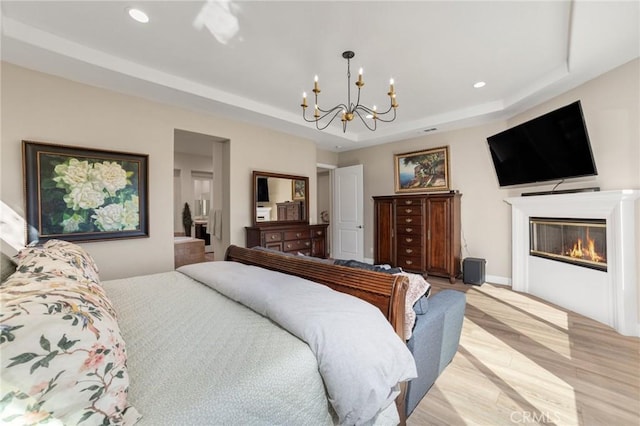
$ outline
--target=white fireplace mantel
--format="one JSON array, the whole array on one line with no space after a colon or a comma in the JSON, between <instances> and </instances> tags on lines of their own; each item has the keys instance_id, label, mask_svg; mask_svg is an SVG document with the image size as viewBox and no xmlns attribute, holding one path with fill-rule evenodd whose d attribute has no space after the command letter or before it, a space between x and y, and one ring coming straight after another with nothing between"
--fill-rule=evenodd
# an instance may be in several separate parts
<instances>
[{"instance_id":1,"label":"white fireplace mantel","mask_svg":"<svg viewBox=\"0 0 640 426\"><path fill-rule=\"evenodd\" d=\"M516 197L504 200L512 206L512 289L529 293L609 325L624 335L639 336L640 332L638 321L638 278L636 250L636 200L640 198L640 190L620 190L616 191L587 192ZM607 271L592 270L578 266L530 256L529 217L593 219L605 219L607 224Z\"/></svg>"}]
</instances>

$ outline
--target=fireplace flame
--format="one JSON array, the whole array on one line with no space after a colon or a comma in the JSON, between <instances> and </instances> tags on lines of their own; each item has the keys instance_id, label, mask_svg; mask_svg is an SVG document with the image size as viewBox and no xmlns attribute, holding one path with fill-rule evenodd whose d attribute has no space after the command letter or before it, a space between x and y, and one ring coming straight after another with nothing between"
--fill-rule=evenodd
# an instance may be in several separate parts
<instances>
[{"instance_id":1,"label":"fireplace flame","mask_svg":"<svg viewBox=\"0 0 640 426\"><path fill-rule=\"evenodd\" d=\"M588 230L587 228L586 240L587 242L586 247L583 243L583 240L579 237L575 244L574 242L573 248L569 250L568 255L573 258L589 260L595 262L604 262L604 257L597 253L595 249L595 241L589 237Z\"/></svg>"}]
</instances>

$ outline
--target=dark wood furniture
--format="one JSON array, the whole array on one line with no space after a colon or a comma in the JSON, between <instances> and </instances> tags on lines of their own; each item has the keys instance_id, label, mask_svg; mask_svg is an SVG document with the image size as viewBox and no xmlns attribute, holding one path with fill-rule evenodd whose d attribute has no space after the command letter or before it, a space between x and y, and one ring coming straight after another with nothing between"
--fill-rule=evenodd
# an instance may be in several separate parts
<instances>
[{"instance_id":1,"label":"dark wood furniture","mask_svg":"<svg viewBox=\"0 0 640 426\"><path fill-rule=\"evenodd\" d=\"M305 255L323 258L327 258L327 250L326 237L328 224L308 225L310 224L275 225L271 224L265 225L258 223L256 226L246 227L246 246L249 248L257 246L261 246L279 251L291 253L300 253Z\"/></svg>"},{"instance_id":2,"label":"dark wood furniture","mask_svg":"<svg viewBox=\"0 0 640 426\"><path fill-rule=\"evenodd\" d=\"M276 203L277 211L277 221L299 221L303 220L304 214L304 204L300 201L295 201L293 202L288 202Z\"/></svg>"},{"instance_id":3,"label":"dark wood furniture","mask_svg":"<svg viewBox=\"0 0 640 426\"><path fill-rule=\"evenodd\" d=\"M461 235L460 214L461 194L451 192L429 194L382 196L374 197L374 263L384 263L401 267L407 271L446 277L453 283L461 274Z\"/></svg>"},{"instance_id":4,"label":"dark wood furniture","mask_svg":"<svg viewBox=\"0 0 640 426\"><path fill-rule=\"evenodd\" d=\"M327 286L337 291L349 294L367 301L380 309L401 339L404 341L405 301L408 284L408 280L405 276L381 273L312 261L302 257L284 256L274 253L243 248L231 245L226 251L225 260L239 262L285 273L301 277ZM406 424L405 402L406 388L406 381L400 384L400 393L396 399L401 426ZM325 225L310 225L314 226L327 226Z\"/></svg>"},{"instance_id":5,"label":"dark wood furniture","mask_svg":"<svg viewBox=\"0 0 640 426\"><path fill-rule=\"evenodd\" d=\"M308 217L309 201L309 181L307 177L259 171L253 171L253 226L246 227L246 244L248 248L260 246L283 252L323 258L327 257L327 224L310 225ZM258 220L256 213L257 207L268 207L276 208L276 220Z\"/></svg>"},{"instance_id":6,"label":"dark wood furniture","mask_svg":"<svg viewBox=\"0 0 640 426\"><path fill-rule=\"evenodd\" d=\"M195 222L194 227L195 225L195 238L204 240L206 246L210 246L210 234L207 229L206 222Z\"/></svg>"}]
</instances>

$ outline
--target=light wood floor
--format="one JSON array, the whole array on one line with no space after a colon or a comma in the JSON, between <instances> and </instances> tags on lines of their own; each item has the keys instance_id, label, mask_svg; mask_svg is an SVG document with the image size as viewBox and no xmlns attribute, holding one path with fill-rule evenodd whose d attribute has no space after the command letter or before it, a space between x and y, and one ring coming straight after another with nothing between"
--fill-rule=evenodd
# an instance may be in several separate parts
<instances>
[{"instance_id":1,"label":"light wood floor","mask_svg":"<svg viewBox=\"0 0 640 426\"><path fill-rule=\"evenodd\" d=\"M426 425L577 425L584 426L617 425L640 425L640 339L622 336L607 326L534 297L512 291L509 287L487 284L476 286L430 278L434 289L453 288L467 292L467 304L460 345L457 354L407 421L409 426Z\"/></svg>"}]
</instances>

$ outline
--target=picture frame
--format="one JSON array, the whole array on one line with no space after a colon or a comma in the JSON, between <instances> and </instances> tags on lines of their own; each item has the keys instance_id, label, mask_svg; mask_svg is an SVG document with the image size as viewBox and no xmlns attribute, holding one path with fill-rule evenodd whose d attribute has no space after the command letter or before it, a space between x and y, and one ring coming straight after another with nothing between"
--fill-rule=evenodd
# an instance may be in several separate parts
<instances>
[{"instance_id":1,"label":"picture frame","mask_svg":"<svg viewBox=\"0 0 640 426\"><path fill-rule=\"evenodd\" d=\"M401 193L440 191L449 190L449 151L448 146L429 149L398 154L394 154L395 193Z\"/></svg>"},{"instance_id":2,"label":"picture frame","mask_svg":"<svg viewBox=\"0 0 640 426\"><path fill-rule=\"evenodd\" d=\"M149 237L148 202L148 155L53 144L22 140L23 173L26 207L27 243L59 239L69 241L94 241L145 237Z\"/></svg>"},{"instance_id":3,"label":"picture frame","mask_svg":"<svg viewBox=\"0 0 640 426\"><path fill-rule=\"evenodd\" d=\"M306 181L302 180L293 179L292 182L292 200L296 201L300 200L304 200L306 195L305 192L305 182Z\"/></svg>"}]
</instances>

